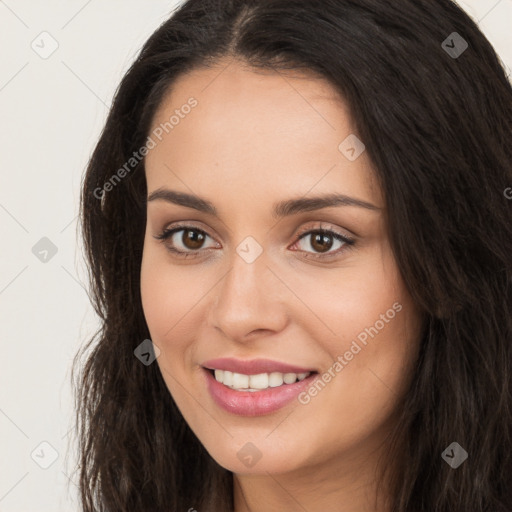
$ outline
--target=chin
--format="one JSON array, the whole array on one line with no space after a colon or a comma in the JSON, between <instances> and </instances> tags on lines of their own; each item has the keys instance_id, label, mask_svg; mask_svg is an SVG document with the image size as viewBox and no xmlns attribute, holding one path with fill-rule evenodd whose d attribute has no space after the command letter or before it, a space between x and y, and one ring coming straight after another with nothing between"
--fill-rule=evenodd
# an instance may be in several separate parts
<instances>
[{"instance_id":1,"label":"chin","mask_svg":"<svg viewBox=\"0 0 512 512\"><path fill-rule=\"evenodd\" d=\"M234 473L239 474L265 475L269 473L274 474L287 473L298 469L302 467L304 462L293 458L293 454L297 454L298 450L294 449L284 450L286 449L278 450L273 446L262 447L258 447L256 442L245 441L236 443L232 440L226 448L219 448L219 446L212 450L208 450L213 459L222 467Z\"/></svg>"}]
</instances>

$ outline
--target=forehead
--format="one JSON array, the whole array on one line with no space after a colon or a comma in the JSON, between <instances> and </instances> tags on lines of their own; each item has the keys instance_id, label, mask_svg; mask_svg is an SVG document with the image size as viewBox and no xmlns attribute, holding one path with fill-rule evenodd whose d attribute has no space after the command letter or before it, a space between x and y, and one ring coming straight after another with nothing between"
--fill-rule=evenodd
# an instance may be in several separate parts
<instances>
[{"instance_id":1,"label":"forehead","mask_svg":"<svg viewBox=\"0 0 512 512\"><path fill-rule=\"evenodd\" d=\"M311 189L314 193L329 192L348 193L381 205L382 200L369 159L365 151L354 161L350 161L339 148L340 143L355 132L348 106L330 83L312 74L296 71L255 70L235 61L226 61L211 68L198 68L178 78L166 95L155 115L151 130L152 134L160 128L161 138L146 157L146 171L149 191L167 185L184 190L183 184L202 195L208 195L208 191L223 191L222 197L229 196L231 190L239 195L243 189L248 194L280 197L306 194ZM195 102L193 109L187 106Z\"/></svg>"}]
</instances>

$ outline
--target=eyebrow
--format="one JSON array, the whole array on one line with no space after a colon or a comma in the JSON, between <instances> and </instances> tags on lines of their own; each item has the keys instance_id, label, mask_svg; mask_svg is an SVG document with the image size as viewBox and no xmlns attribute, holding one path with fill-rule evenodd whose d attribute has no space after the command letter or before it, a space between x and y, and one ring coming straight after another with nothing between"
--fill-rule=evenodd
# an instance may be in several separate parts
<instances>
[{"instance_id":1,"label":"eyebrow","mask_svg":"<svg viewBox=\"0 0 512 512\"><path fill-rule=\"evenodd\" d=\"M353 206L375 211L382 209L368 202L342 194L329 194L324 196L294 198L276 203L274 204L272 214L273 218L281 218L304 212L313 211L329 207L344 206ZM149 194L147 201L161 200L178 205L190 208L218 217L218 211L212 203L198 196L182 192L175 191L163 188L160 188Z\"/></svg>"}]
</instances>

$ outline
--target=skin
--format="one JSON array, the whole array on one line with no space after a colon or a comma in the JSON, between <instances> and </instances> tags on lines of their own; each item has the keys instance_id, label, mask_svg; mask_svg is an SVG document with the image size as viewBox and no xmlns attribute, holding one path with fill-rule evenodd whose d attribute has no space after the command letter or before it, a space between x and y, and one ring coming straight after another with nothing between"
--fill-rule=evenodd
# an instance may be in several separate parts
<instances>
[{"instance_id":1,"label":"skin","mask_svg":"<svg viewBox=\"0 0 512 512\"><path fill-rule=\"evenodd\" d=\"M367 151L352 162L338 149L340 142L355 132L347 106L326 80L301 72L256 71L237 61L222 61L212 68L199 68L179 78L158 109L153 122L154 130L193 96L199 103L147 154L145 167L149 195L160 187L198 195L215 204L220 218L162 200L149 201L141 274L142 303L152 339L161 351L157 361L169 390L188 424L214 460L234 474L235 512L303 509L310 512L341 509L345 512L386 511L383 495L375 501L375 468L385 439L393 423L397 404L410 382L410 371L417 357L421 317L402 281L389 244L384 203ZM206 390L200 363L215 357L265 358L328 371L363 330L375 324L397 302L403 307L346 365L306 406L295 401L276 412L258 417L241 417L219 409ZM376 211L354 206L336 206L276 219L271 216L272 205L280 200L338 192L374 204ZM333 239L328 254L343 248L335 257L320 259L307 258L323 254L311 234L299 241L302 230L314 230L322 226L355 239L353 247ZM202 245L183 245L183 230L164 242L153 238L178 222L186 222L208 233ZM236 247L250 235L264 250L250 265L238 255ZM237 458L237 453L247 442L255 444L262 458L250 469ZM186 260L167 250L174 243L174 247L197 255Z\"/></svg>"}]
</instances>

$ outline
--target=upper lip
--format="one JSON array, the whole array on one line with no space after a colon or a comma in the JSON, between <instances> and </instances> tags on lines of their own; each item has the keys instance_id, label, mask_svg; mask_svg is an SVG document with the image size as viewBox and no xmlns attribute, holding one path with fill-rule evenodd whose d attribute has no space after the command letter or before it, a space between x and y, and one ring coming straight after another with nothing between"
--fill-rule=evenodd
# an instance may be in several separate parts
<instances>
[{"instance_id":1,"label":"upper lip","mask_svg":"<svg viewBox=\"0 0 512 512\"><path fill-rule=\"evenodd\" d=\"M211 370L224 370L249 375L254 375L262 373L270 373L274 372L289 373L301 373L316 372L312 369L304 368L281 362L265 359L242 360L233 358L218 358L203 362L202 366Z\"/></svg>"}]
</instances>

